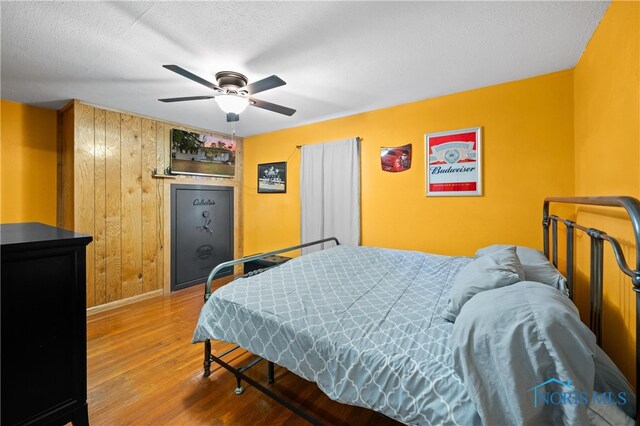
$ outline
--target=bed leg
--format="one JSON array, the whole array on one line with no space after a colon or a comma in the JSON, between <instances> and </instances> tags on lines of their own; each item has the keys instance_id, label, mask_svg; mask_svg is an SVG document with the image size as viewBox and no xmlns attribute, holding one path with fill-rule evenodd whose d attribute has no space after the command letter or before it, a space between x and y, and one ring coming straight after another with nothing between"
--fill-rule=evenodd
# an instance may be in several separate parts
<instances>
[{"instance_id":1,"label":"bed leg","mask_svg":"<svg viewBox=\"0 0 640 426\"><path fill-rule=\"evenodd\" d=\"M235 390L235 394L238 395L242 394L244 392L244 388L241 385L241 378L240 376L236 376L237 386Z\"/></svg>"},{"instance_id":2,"label":"bed leg","mask_svg":"<svg viewBox=\"0 0 640 426\"><path fill-rule=\"evenodd\" d=\"M268 361L268 382L269 384L273 384L275 382L274 377L274 363L270 361Z\"/></svg>"},{"instance_id":3,"label":"bed leg","mask_svg":"<svg viewBox=\"0 0 640 426\"><path fill-rule=\"evenodd\" d=\"M211 344L210 340L206 339L204 343L204 364L203 362L204 370L204 377L209 377L211 373L210 367L211 365Z\"/></svg>"}]
</instances>

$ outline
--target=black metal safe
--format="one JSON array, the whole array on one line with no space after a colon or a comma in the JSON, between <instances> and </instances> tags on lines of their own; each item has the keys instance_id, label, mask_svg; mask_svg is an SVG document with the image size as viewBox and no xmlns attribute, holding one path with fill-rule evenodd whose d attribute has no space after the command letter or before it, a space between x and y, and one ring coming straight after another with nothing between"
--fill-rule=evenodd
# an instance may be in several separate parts
<instances>
[{"instance_id":1,"label":"black metal safe","mask_svg":"<svg viewBox=\"0 0 640 426\"><path fill-rule=\"evenodd\" d=\"M234 223L233 208L234 204L233 187L201 185L189 185L171 184L171 289L174 291L204 282L213 268L223 262L233 259L234 251L233 237ZM217 274L216 278L229 275L233 272L233 268L227 268Z\"/></svg>"}]
</instances>

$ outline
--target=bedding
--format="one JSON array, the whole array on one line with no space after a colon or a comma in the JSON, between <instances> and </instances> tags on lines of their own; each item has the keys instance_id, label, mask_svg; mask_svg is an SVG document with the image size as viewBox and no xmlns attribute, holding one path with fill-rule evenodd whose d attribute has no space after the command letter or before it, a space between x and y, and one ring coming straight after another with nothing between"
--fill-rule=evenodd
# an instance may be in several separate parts
<instances>
[{"instance_id":1,"label":"bedding","mask_svg":"<svg viewBox=\"0 0 640 426\"><path fill-rule=\"evenodd\" d=\"M460 425L501 424L507 419L514 424L604 424L627 417L621 409L634 413L635 405L619 406L590 406L534 407L528 390L550 378L569 379L574 387L590 391L609 392L623 388L624 378L607 356L600 356L593 334L580 322L576 308L570 300L548 284L521 282L474 294L461 308L455 324L441 317L456 279L475 259L378 248L339 246L297 258L253 277L235 280L214 292L202 309L193 337L194 342L216 339L234 343L313 382L332 399L345 403L369 408L408 424L456 424Z\"/></svg>"},{"instance_id":2,"label":"bedding","mask_svg":"<svg viewBox=\"0 0 640 426\"><path fill-rule=\"evenodd\" d=\"M603 419L606 412L625 415L619 408L635 413L635 398L629 386L614 383L622 376L609 359L597 346L594 334L581 322L575 305L559 292L545 284L525 281L510 286L487 291L474 296L463 308L455 323L451 340L455 369L464 382L484 424L499 424L508 418L519 424L584 425ZM594 397L594 391L611 394L604 401ZM601 384L595 386L598 375ZM562 394L568 396L561 402ZM548 397L555 392L556 397Z\"/></svg>"},{"instance_id":3,"label":"bedding","mask_svg":"<svg viewBox=\"0 0 640 426\"><path fill-rule=\"evenodd\" d=\"M617 392L623 392L627 395L634 395L633 388L626 378L609 357L599 346L596 346L595 357L595 369L594 390L601 393L609 392L613 390ZM627 403L620 406L623 412L632 419L635 415L636 409L636 401L634 397Z\"/></svg>"},{"instance_id":4,"label":"bedding","mask_svg":"<svg viewBox=\"0 0 640 426\"><path fill-rule=\"evenodd\" d=\"M550 285L559 290L568 297L569 294L566 278L551 264L543 252L528 247L520 246L516 246L516 251L523 269L525 280L544 283ZM495 244L480 249L476 251L476 256L484 256L504 249L511 246L503 244Z\"/></svg>"},{"instance_id":5,"label":"bedding","mask_svg":"<svg viewBox=\"0 0 640 426\"><path fill-rule=\"evenodd\" d=\"M634 426L635 422L632 417L629 417L618 405L591 404L588 407L587 415L589 419L589 424L592 426ZM599 398L603 398L603 394L598 393Z\"/></svg>"},{"instance_id":6,"label":"bedding","mask_svg":"<svg viewBox=\"0 0 640 426\"><path fill-rule=\"evenodd\" d=\"M212 339L232 342L317 384L330 398L349 404L370 408L402 422L413 424L479 424L479 418L462 382L455 372L449 342L453 325L440 317L455 276L472 259L369 247L338 246L294 259L280 266L253 277L236 280L215 291L203 308L193 338L194 342Z\"/></svg>"},{"instance_id":7,"label":"bedding","mask_svg":"<svg viewBox=\"0 0 640 426\"><path fill-rule=\"evenodd\" d=\"M524 274L514 246L508 246L500 250L495 251L474 260L465 266L456 277L449 293L449 298L446 308L442 313L442 317L454 323L464 304L472 298L475 294L492 289L507 286L523 280Z\"/></svg>"}]
</instances>

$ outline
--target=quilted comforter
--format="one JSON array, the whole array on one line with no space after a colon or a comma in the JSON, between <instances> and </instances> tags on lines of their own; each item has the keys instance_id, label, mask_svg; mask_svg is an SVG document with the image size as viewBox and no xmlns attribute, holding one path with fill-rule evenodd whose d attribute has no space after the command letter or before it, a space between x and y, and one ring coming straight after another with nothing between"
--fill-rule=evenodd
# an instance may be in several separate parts
<instances>
[{"instance_id":1,"label":"quilted comforter","mask_svg":"<svg viewBox=\"0 0 640 426\"><path fill-rule=\"evenodd\" d=\"M344 403L370 408L407 424L479 424L480 420L461 380L454 371L452 354L449 346L453 325L440 317L455 276L471 259L378 248L338 246L300 257L253 277L236 280L215 291L202 309L194 335L193 342L211 339L232 342L317 384L331 398Z\"/></svg>"}]
</instances>

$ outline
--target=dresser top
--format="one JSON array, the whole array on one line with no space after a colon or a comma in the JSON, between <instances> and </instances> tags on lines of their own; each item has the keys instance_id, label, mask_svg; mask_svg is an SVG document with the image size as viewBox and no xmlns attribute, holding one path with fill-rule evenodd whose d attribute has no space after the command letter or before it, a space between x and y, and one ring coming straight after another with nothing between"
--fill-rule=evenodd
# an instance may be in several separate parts
<instances>
[{"instance_id":1,"label":"dresser top","mask_svg":"<svg viewBox=\"0 0 640 426\"><path fill-rule=\"evenodd\" d=\"M88 235L78 233L36 222L31 222L27 223L0 224L0 243L3 248L16 247L28 244L35 244L39 243L43 244L70 245L86 245L92 241L92 237Z\"/></svg>"}]
</instances>

